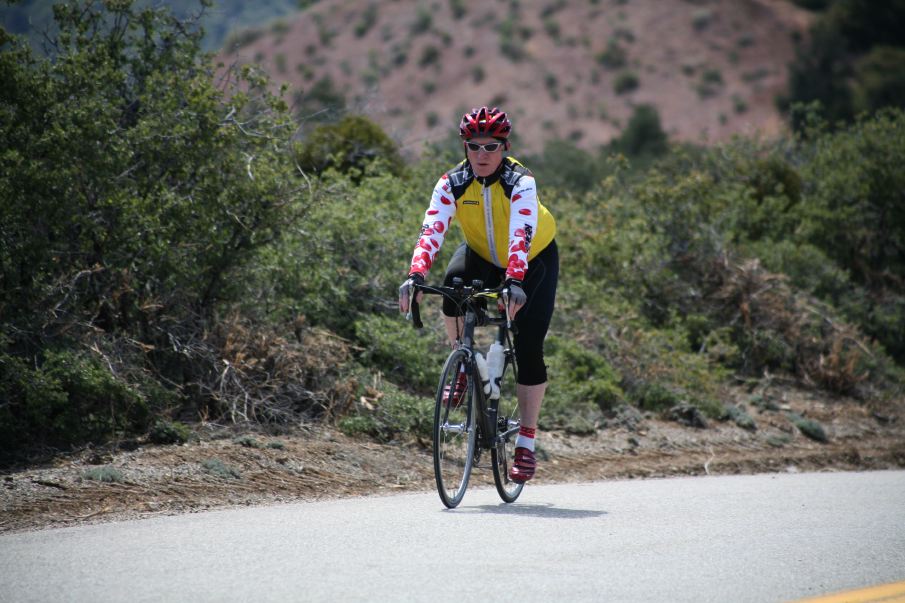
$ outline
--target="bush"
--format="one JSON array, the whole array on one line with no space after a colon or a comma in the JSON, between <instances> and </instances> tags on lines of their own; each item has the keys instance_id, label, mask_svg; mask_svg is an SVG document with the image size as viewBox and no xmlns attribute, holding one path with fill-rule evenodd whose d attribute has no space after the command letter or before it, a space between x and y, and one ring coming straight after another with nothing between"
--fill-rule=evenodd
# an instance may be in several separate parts
<instances>
[{"instance_id":1,"label":"bush","mask_svg":"<svg viewBox=\"0 0 905 603\"><path fill-rule=\"evenodd\" d=\"M576 146L573 142L559 139L554 139L545 144L542 155L526 160L527 164L537 176L538 184L549 188L566 188L579 192L587 191L599 183L603 176L603 171L594 157Z\"/></svg>"},{"instance_id":2,"label":"bush","mask_svg":"<svg viewBox=\"0 0 905 603\"><path fill-rule=\"evenodd\" d=\"M634 72L628 71L622 71L615 78L613 86L615 93L620 95L634 91L639 87L640 83L638 76Z\"/></svg>"},{"instance_id":3,"label":"bush","mask_svg":"<svg viewBox=\"0 0 905 603\"><path fill-rule=\"evenodd\" d=\"M555 372L557 381L568 385L562 390L561 397L572 400L577 404L590 403L599 408L601 412L608 412L623 402L624 394L619 384L621 379L618 373L601 355L588 350L571 339L552 336L547 342L551 370Z\"/></svg>"},{"instance_id":4,"label":"bush","mask_svg":"<svg viewBox=\"0 0 905 603\"><path fill-rule=\"evenodd\" d=\"M806 436L819 442L828 442L828 437L824 429L820 423L812 419L808 419L801 416L796 413L788 412L787 415L791 422Z\"/></svg>"},{"instance_id":5,"label":"bush","mask_svg":"<svg viewBox=\"0 0 905 603\"><path fill-rule=\"evenodd\" d=\"M757 427L755 422L751 416L746 411L742 406L728 405L726 408L726 413L725 418L732 421L741 428L751 431L756 431Z\"/></svg>"},{"instance_id":6,"label":"bush","mask_svg":"<svg viewBox=\"0 0 905 603\"><path fill-rule=\"evenodd\" d=\"M115 377L106 366L92 356L68 351L52 351L48 350L35 368L15 356L0 352L0 396L6 401L0 408L0 455L12 455L21 450L47 446L61 448L92 442L101 442L118 434L143 432L149 417L149 409L139 393Z\"/></svg>"},{"instance_id":7,"label":"bush","mask_svg":"<svg viewBox=\"0 0 905 603\"><path fill-rule=\"evenodd\" d=\"M203 469L210 474L216 477L227 479L241 479L241 472L237 469L224 463L224 462L219 459L214 458L205 460L201 463Z\"/></svg>"},{"instance_id":8,"label":"bush","mask_svg":"<svg viewBox=\"0 0 905 603\"><path fill-rule=\"evenodd\" d=\"M445 334L441 335L442 341L439 340L436 333L422 332L407 328L397 316L374 315L362 317L355 322L356 338L363 343L364 349L360 360L367 365L376 367L394 382L403 383L426 392L437 385L440 369L449 350L445 342Z\"/></svg>"},{"instance_id":9,"label":"bush","mask_svg":"<svg viewBox=\"0 0 905 603\"><path fill-rule=\"evenodd\" d=\"M905 174L900 168L905 152L905 112L898 109L879 111L875 117L860 120L849 129L825 136L816 143L813 158L802 168L802 177L811 183L799 213L802 222L796 234L800 240L815 246L850 276L851 280L873 292L875 301L864 298L866 314L873 314L877 319L864 323L868 333L878 338L898 360L905 359L905 343L893 328L902 322L901 313L894 308L901 307L901 285L905 276L905 208L901 201L901 191L905 189ZM881 316L890 316L893 322L887 323Z\"/></svg>"},{"instance_id":10,"label":"bush","mask_svg":"<svg viewBox=\"0 0 905 603\"><path fill-rule=\"evenodd\" d=\"M179 21L163 9L137 8L127 2L56 5L58 53L37 58L21 42L10 40L0 51L0 68L5 84L0 91L0 224L0 276L5 294L1 332L15 334L2 349L18 375L5 379L5 387L13 389L15 422L40 435L34 442L60 446L146 428L147 412L138 388L150 381L188 405L202 405L208 377L219 373L219 364L206 336L220 309L244 297L243 274L251 257L301 214L303 185L289 151L293 128L284 99L271 93L268 81L252 65L236 69L224 90L214 82L212 65L199 48L202 33L196 23ZM32 397L31 374L47 395ZM102 362L82 351L96 348L104 353Z\"/></svg>"},{"instance_id":11,"label":"bush","mask_svg":"<svg viewBox=\"0 0 905 603\"><path fill-rule=\"evenodd\" d=\"M264 447L262 443L251 435L244 435L234 439L233 442L238 445L248 448L252 448L259 449Z\"/></svg>"},{"instance_id":12,"label":"bush","mask_svg":"<svg viewBox=\"0 0 905 603\"><path fill-rule=\"evenodd\" d=\"M856 114L871 112L884 107L903 107L905 96L905 48L878 46L857 61L855 68L855 75L852 83L853 97L853 110Z\"/></svg>"},{"instance_id":13,"label":"bush","mask_svg":"<svg viewBox=\"0 0 905 603\"><path fill-rule=\"evenodd\" d=\"M363 116L347 116L335 124L328 124L317 127L295 151L296 160L304 171L314 173L321 173L331 167L342 173L351 174L357 181L362 171L375 162L379 169L388 169L392 174L399 175L403 167L402 160L398 153L397 146L375 123Z\"/></svg>"},{"instance_id":14,"label":"bush","mask_svg":"<svg viewBox=\"0 0 905 603\"><path fill-rule=\"evenodd\" d=\"M605 50L599 53L596 58L600 64L609 69L618 69L624 67L627 63L627 54L616 39L610 39Z\"/></svg>"},{"instance_id":15,"label":"bush","mask_svg":"<svg viewBox=\"0 0 905 603\"><path fill-rule=\"evenodd\" d=\"M114 467L106 466L87 469L82 474L82 478L86 480L103 482L108 483L122 483L124 480L122 473Z\"/></svg>"},{"instance_id":16,"label":"bush","mask_svg":"<svg viewBox=\"0 0 905 603\"><path fill-rule=\"evenodd\" d=\"M391 441L401 437L414 437L427 441L431 438L435 404L433 393L429 396L416 396L408 394L389 384L384 384L379 391L375 389L366 393L371 395L372 403L367 396L362 398L365 402L358 405L354 411L338 421L338 426L345 434L354 436L365 435L383 442Z\"/></svg>"},{"instance_id":17,"label":"bush","mask_svg":"<svg viewBox=\"0 0 905 603\"><path fill-rule=\"evenodd\" d=\"M903 77L902 58L903 48L902 27L905 22L905 5L901 2L888 2L879 6L859 0L840 0L830 4L829 9L814 21L805 44L796 50L796 58L790 69L789 96L782 103L787 109L798 103L820 102L825 115L831 122L850 121L861 111L873 111L886 106L904 107L905 103L901 94ZM800 132L805 124L793 114L793 126Z\"/></svg>"},{"instance_id":18,"label":"bush","mask_svg":"<svg viewBox=\"0 0 905 603\"><path fill-rule=\"evenodd\" d=\"M618 138L614 139L609 146L610 151L621 153L627 156L636 158L644 156L654 157L662 155L668 150L668 137L662 128L659 113L653 105L643 104L634 107L632 115L627 125Z\"/></svg>"},{"instance_id":19,"label":"bush","mask_svg":"<svg viewBox=\"0 0 905 603\"><path fill-rule=\"evenodd\" d=\"M190 429L183 423L176 421L157 420L149 433L149 439L152 443L164 445L173 444L182 444L187 442L191 435Z\"/></svg>"},{"instance_id":20,"label":"bush","mask_svg":"<svg viewBox=\"0 0 905 603\"><path fill-rule=\"evenodd\" d=\"M372 28L377 21L378 13L378 5L375 3L370 3L364 10L359 20L356 24L354 30L356 37L364 37Z\"/></svg>"}]
</instances>

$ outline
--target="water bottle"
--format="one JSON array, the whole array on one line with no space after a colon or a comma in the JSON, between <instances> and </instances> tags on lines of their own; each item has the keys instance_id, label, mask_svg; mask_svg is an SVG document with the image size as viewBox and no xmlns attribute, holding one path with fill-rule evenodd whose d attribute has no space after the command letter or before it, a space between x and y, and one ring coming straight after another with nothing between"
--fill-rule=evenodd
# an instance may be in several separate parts
<instances>
[{"instance_id":1,"label":"water bottle","mask_svg":"<svg viewBox=\"0 0 905 603\"><path fill-rule=\"evenodd\" d=\"M491 386L488 366L487 362L480 352L475 352L475 358L483 388L484 394L489 395L491 391Z\"/></svg>"},{"instance_id":2,"label":"water bottle","mask_svg":"<svg viewBox=\"0 0 905 603\"><path fill-rule=\"evenodd\" d=\"M491 386L490 399L498 399L500 395L500 382L505 362L503 346L499 342L494 341L489 348L487 356L487 363Z\"/></svg>"}]
</instances>

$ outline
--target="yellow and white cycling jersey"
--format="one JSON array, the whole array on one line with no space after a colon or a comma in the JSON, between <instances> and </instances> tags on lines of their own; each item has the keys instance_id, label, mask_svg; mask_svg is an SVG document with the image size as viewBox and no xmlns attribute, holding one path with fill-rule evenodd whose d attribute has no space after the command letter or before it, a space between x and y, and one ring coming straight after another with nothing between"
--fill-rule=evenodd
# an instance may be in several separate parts
<instances>
[{"instance_id":1,"label":"yellow and white cycling jersey","mask_svg":"<svg viewBox=\"0 0 905 603\"><path fill-rule=\"evenodd\" d=\"M429 207L426 212L419 239L414 251L410 271L426 276L454 218L458 218L468 246L486 260L501 268L506 268L506 278L524 280L529 261L549 245L555 236L556 226L553 216L538 200L535 179L532 173L514 158L506 157L495 174L486 178L476 177L469 163L465 160L441 177L434 189Z\"/></svg>"}]
</instances>

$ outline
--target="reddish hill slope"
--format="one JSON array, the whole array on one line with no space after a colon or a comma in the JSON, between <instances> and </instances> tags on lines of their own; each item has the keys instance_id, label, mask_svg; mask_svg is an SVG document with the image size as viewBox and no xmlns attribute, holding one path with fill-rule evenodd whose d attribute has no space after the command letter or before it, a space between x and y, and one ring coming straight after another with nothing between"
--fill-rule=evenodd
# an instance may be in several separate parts
<instances>
[{"instance_id":1,"label":"reddish hill slope","mask_svg":"<svg viewBox=\"0 0 905 603\"><path fill-rule=\"evenodd\" d=\"M617 135L638 103L655 104L665 128L675 140L723 140L736 133L777 134L784 126L773 99L786 88L787 64L794 54L793 37L806 31L809 15L785 0L497 0L493 1L455 0L370 2L359 0L321 0L288 21L277 22L220 54L222 62L259 62L278 81L289 81L294 98L315 105L329 81L353 110L369 115L409 150L417 152L424 142L446 138L465 109L479 104L499 104L511 113L523 145L536 152L551 138L568 138L590 149Z\"/></svg>"}]
</instances>

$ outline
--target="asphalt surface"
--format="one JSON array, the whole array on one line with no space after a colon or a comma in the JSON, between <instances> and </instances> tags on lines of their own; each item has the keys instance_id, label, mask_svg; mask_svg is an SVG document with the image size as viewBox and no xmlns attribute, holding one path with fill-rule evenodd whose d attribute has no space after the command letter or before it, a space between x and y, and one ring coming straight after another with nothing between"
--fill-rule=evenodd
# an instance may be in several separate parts
<instances>
[{"instance_id":1,"label":"asphalt surface","mask_svg":"<svg viewBox=\"0 0 905 603\"><path fill-rule=\"evenodd\" d=\"M548 601L782 601L905 580L905 471L879 472L758 475L618 481L572 485L528 485L517 503L504 506L493 489L470 490L458 510L444 510L435 492L238 509L0 536L0 601L43 601L470 601L479 600Z\"/></svg>"}]
</instances>

